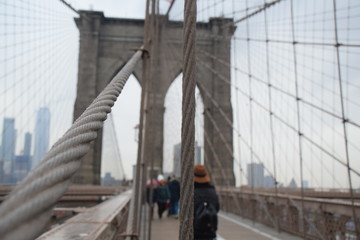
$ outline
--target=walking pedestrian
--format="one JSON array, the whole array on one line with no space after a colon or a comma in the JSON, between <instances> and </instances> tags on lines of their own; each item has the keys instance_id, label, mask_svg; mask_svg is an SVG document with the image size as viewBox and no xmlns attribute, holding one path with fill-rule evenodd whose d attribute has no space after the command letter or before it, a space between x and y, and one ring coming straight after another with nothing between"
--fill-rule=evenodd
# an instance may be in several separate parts
<instances>
[{"instance_id":1,"label":"walking pedestrian","mask_svg":"<svg viewBox=\"0 0 360 240\"><path fill-rule=\"evenodd\" d=\"M168 187L165 181L163 179L159 181L159 184L157 188L157 197L158 211L158 215L161 220L162 216L162 215L166 209L167 202L169 202L170 198L170 192Z\"/></svg>"},{"instance_id":2,"label":"walking pedestrian","mask_svg":"<svg viewBox=\"0 0 360 240\"><path fill-rule=\"evenodd\" d=\"M173 176L168 184L170 193L170 204L169 215L167 216L172 216L177 217L178 215L179 208L180 190L180 184L178 180Z\"/></svg>"},{"instance_id":3,"label":"walking pedestrian","mask_svg":"<svg viewBox=\"0 0 360 240\"><path fill-rule=\"evenodd\" d=\"M194 230L194 240L212 240L216 239L216 235L217 227L218 223L217 214L220 208L219 203L218 197L214 186L210 182L210 177L204 165L194 165L194 220L193 224Z\"/></svg>"}]
</instances>

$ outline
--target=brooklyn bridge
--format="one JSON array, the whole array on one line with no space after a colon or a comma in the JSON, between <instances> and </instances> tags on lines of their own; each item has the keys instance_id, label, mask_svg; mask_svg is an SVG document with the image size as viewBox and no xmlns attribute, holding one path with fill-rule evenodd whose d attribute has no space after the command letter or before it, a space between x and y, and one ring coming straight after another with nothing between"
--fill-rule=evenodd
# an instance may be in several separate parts
<instances>
[{"instance_id":1,"label":"brooklyn bridge","mask_svg":"<svg viewBox=\"0 0 360 240\"><path fill-rule=\"evenodd\" d=\"M220 207L217 239L360 239L360 3L355 0L181 0L96 1L32 0L0 0L0 102L0 116L2 120L0 154L0 239L177 239L184 240L193 239L194 197L194 164L203 164L208 170L219 197ZM153 213L145 198L149 180L168 177L180 180L179 216L160 218Z\"/></svg>"}]
</instances>

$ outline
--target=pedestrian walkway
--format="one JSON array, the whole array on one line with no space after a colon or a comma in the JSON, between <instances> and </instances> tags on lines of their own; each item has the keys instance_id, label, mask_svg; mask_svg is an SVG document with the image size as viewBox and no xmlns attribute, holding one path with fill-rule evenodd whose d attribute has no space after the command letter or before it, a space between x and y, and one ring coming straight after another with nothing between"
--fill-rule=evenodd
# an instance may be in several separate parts
<instances>
[{"instance_id":1,"label":"pedestrian walkway","mask_svg":"<svg viewBox=\"0 0 360 240\"><path fill-rule=\"evenodd\" d=\"M250 220L245 220L232 214L227 214L221 211L218 216L219 216L218 231L218 235L217 240L237 240L241 239L252 240L265 240L269 239L278 240L300 240L301 238L283 232L279 234L275 229L256 223L253 224ZM166 217L161 219L155 218L152 223L152 240L178 240L179 224L179 220L171 217L167 218Z\"/></svg>"},{"instance_id":2,"label":"pedestrian walkway","mask_svg":"<svg viewBox=\"0 0 360 240\"><path fill-rule=\"evenodd\" d=\"M236 240L240 239L253 240L264 240L268 239L279 240L298 240L303 239L296 236L283 232L279 233L273 228L264 225L259 223L254 223L250 220L244 219L240 217L233 214L229 214L224 212L220 212L218 216L218 240Z\"/></svg>"},{"instance_id":3,"label":"pedestrian walkway","mask_svg":"<svg viewBox=\"0 0 360 240\"><path fill-rule=\"evenodd\" d=\"M167 217L160 219L156 217L152 222L152 230L151 239L154 240L178 240L179 232L179 220L172 217Z\"/></svg>"}]
</instances>

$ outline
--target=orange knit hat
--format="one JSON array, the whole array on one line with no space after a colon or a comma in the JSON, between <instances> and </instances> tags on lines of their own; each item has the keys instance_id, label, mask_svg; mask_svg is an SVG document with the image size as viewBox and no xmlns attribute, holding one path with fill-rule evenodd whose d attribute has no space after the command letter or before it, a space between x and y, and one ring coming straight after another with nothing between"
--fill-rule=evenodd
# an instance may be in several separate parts
<instances>
[{"instance_id":1,"label":"orange knit hat","mask_svg":"<svg viewBox=\"0 0 360 240\"><path fill-rule=\"evenodd\" d=\"M197 183L205 183L210 182L210 178L208 173L204 165L201 165L199 164L194 166L194 181Z\"/></svg>"}]
</instances>

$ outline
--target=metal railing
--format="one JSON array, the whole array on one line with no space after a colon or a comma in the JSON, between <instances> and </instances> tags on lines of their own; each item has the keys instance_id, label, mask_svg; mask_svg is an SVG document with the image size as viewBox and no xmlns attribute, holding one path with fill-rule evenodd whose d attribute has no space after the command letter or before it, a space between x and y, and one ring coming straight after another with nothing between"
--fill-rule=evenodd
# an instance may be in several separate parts
<instances>
[{"instance_id":1,"label":"metal railing","mask_svg":"<svg viewBox=\"0 0 360 240\"><path fill-rule=\"evenodd\" d=\"M278 203L277 207L275 203L275 194L269 192L257 191L255 195L252 191L245 191L234 188L219 188L218 191L221 201L221 207L223 211L232 213L251 220L276 228L272 219L278 218L279 226L279 231L283 231L302 236L306 236L306 239L356 239L356 233L352 210L352 203L348 200L340 200L336 198L336 193L331 200L329 192L328 199L323 198L307 197L302 198L288 193L284 194L280 193L277 195ZM355 205L357 217L360 213L360 203L356 202ZM302 212L301 202L304 201L304 212ZM303 217L305 220L305 226L303 226ZM235 207L240 204L240 208Z\"/></svg>"}]
</instances>

